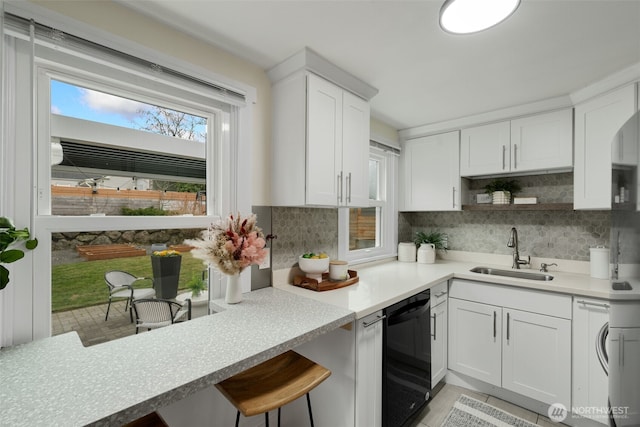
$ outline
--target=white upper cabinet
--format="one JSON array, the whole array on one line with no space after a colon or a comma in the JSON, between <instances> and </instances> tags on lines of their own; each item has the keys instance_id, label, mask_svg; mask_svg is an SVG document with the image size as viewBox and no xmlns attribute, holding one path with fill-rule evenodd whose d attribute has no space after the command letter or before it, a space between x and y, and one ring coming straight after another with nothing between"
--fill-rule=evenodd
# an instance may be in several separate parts
<instances>
[{"instance_id":1,"label":"white upper cabinet","mask_svg":"<svg viewBox=\"0 0 640 427\"><path fill-rule=\"evenodd\" d=\"M368 206L369 202L369 150L370 128L370 107L368 102L346 91L343 94L343 119L342 170L344 182L343 187L345 192L342 205L351 206Z\"/></svg>"},{"instance_id":2,"label":"white upper cabinet","mask_svg":"<svg viewBox=\"0 0 640 427\"><path fill-rule=\"evenodd\" d=\"M461 131L460 164L460 172L462 176L474 176L510 172L510 123L506 121L464 129Z\"/></svg>"},{"instance_id":3,"label":"white upper cabinet","mask_svg":"<svg viewBox=\"0 0 640 427\"><path fill-rule=\"evenodd\" d=\"M548 113L534 115L512 120L464 129L461 133L461 143L460 170L462 176L478 176L496 174L528 172L546 170L569 169L573 164L572 135L572 109L567 109Z\"/></svg>"},{"instance_id":4,"label":"white upper cabinet","mask_svg":"<svg viewBox=\"0 0 640 427\"><path fill-rule=\"evenodd\" d=\"M272 163L272 201L274 206L368 206L368 159L370 123L370 112L368 102L333 84L311 73L302 71L273 84L274 116Z\"/></svg>"},{"instance_id":5,"label":"white upper cabinet","mask_svg":"<svg viewBox=\"0 0 640 427\"><path fill-rule=\"evenodd\" d=\"M573 164L572 124L573 125L572 108L558 111L521 118L511 121L511 171L519 172L552 169L572 168Z\"/></svg>"},{"instance_id":6,"label":"white upper cabinet","mask_svg":"<svg viewBox=\"0 0 640 427\"><path fill-rule=\"evenodd\" d=\"M400 210L407 211L448 211L461 209L461 197L462 185L459 170L459 131L418 138L404 142L400 163Z\"/></svg>"},{"instance_id":7,"label":"white upper cabinet","mask_svg":"<svg viewBox=\"0 0 640 427\"><path fill-rule=\"evenodd\" d=\"M612 196L611 188L612 184L612 143L619 161L628 155L629 149L625 148L619 149L620 141L613 141L615 135L622 126L636 111L636 86L632 84L575 106L575 157L574 180L574 209L610 209Z\"/></svg>"}]
</instances>

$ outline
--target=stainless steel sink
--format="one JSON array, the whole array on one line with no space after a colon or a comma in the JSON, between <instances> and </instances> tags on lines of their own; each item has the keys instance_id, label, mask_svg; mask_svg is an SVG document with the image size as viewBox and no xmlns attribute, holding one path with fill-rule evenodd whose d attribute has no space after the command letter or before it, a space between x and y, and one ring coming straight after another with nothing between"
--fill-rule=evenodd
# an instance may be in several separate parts
<instances>
[{"instance_id":1,"label":"stainless steel sink","mask_svg":"<svg viewBox=\"0 0 640 427\"><path fill-rule=\"evenodd\" d=\"M626 281L618 281L612 283L612 289L615 290L632 290L632 288L630 284Z\"/></svg>"},{"instance_id":2,"label":"stainless steel sink","mask_svg":"<svg viewBox=\"0 0 640 427\"><path fill-rule=\"evenodd\" d=\"M525 279L543 281L550 281L554 278L552 275L541 273L527 272L516 270L505 270L486 267L473 267L470 271L475 273L493 275Z\"/></svg>"}]
</instances>

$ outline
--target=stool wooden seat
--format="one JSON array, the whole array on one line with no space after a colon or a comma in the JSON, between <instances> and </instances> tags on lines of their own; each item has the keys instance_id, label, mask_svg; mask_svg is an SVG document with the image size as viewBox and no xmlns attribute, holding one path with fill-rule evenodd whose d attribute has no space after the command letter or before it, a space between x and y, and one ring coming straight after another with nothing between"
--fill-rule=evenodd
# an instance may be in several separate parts
<instances>
[{"instance_id":1,"label":"stool wooden seat","mask_svg":"<svg viewBox=\"0 0 640 427\"><path fill-rule=\"evenodd\" d=\"M278 426L280 422L280 408L298 398L306 394L311 426L313 426L313 420L310 401L309 392L331 375L331 371L293 351L288 351L284 353L221 382L215 385L221 392L237 409L236 426L238 426L240 412L245 416L251 416L265 413L266 427L268 427L268 412L278 408Z\"/></svg>"}]
</instances>

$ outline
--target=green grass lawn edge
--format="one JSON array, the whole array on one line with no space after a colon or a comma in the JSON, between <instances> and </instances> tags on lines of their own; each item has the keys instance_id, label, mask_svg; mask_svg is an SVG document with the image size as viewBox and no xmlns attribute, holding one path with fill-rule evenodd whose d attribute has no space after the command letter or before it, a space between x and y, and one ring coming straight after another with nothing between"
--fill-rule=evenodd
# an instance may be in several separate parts
<instances>
[{"instance_id":1,"label":"green grass lawn edge","mask_svg":"<svg viewBox=\"0 0 640 427\"><path fill-rule=\"evenodd\" d=\"M151 261L150 256L140 256L105 260L87 261L52 266L52 312L65 311L94 305L107 303L109 294L107 285L104 280L104 274L109 271L116 270L122 270L139 277L152 277ZM179 285L179 289L186 289L186 283L195 275L201 275L206 268L201 260L193 257L190 253L183 253L182 258ZM143 288L152 286L151 281L139 281L133 286Z\"/></svg>"}]
</instances>

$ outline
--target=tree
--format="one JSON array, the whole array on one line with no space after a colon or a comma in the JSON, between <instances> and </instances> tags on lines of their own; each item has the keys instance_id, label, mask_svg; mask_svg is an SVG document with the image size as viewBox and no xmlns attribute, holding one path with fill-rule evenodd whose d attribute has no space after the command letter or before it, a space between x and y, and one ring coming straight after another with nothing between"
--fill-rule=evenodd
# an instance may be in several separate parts
<instances>
[{"instance_id":1,"label":"tree","mask_svg":"<svg viewBox=\"0 0 640 427\"><path fill-rule=\"evenodd\" d=\"M139 129L163 135L171 136L183 139L204 142L206 139L206 131L204 131L206 124L206 119L186 113L156 106L152 106L138 111L140 116L134 123Z\"/></svg>"}]
</instances>

